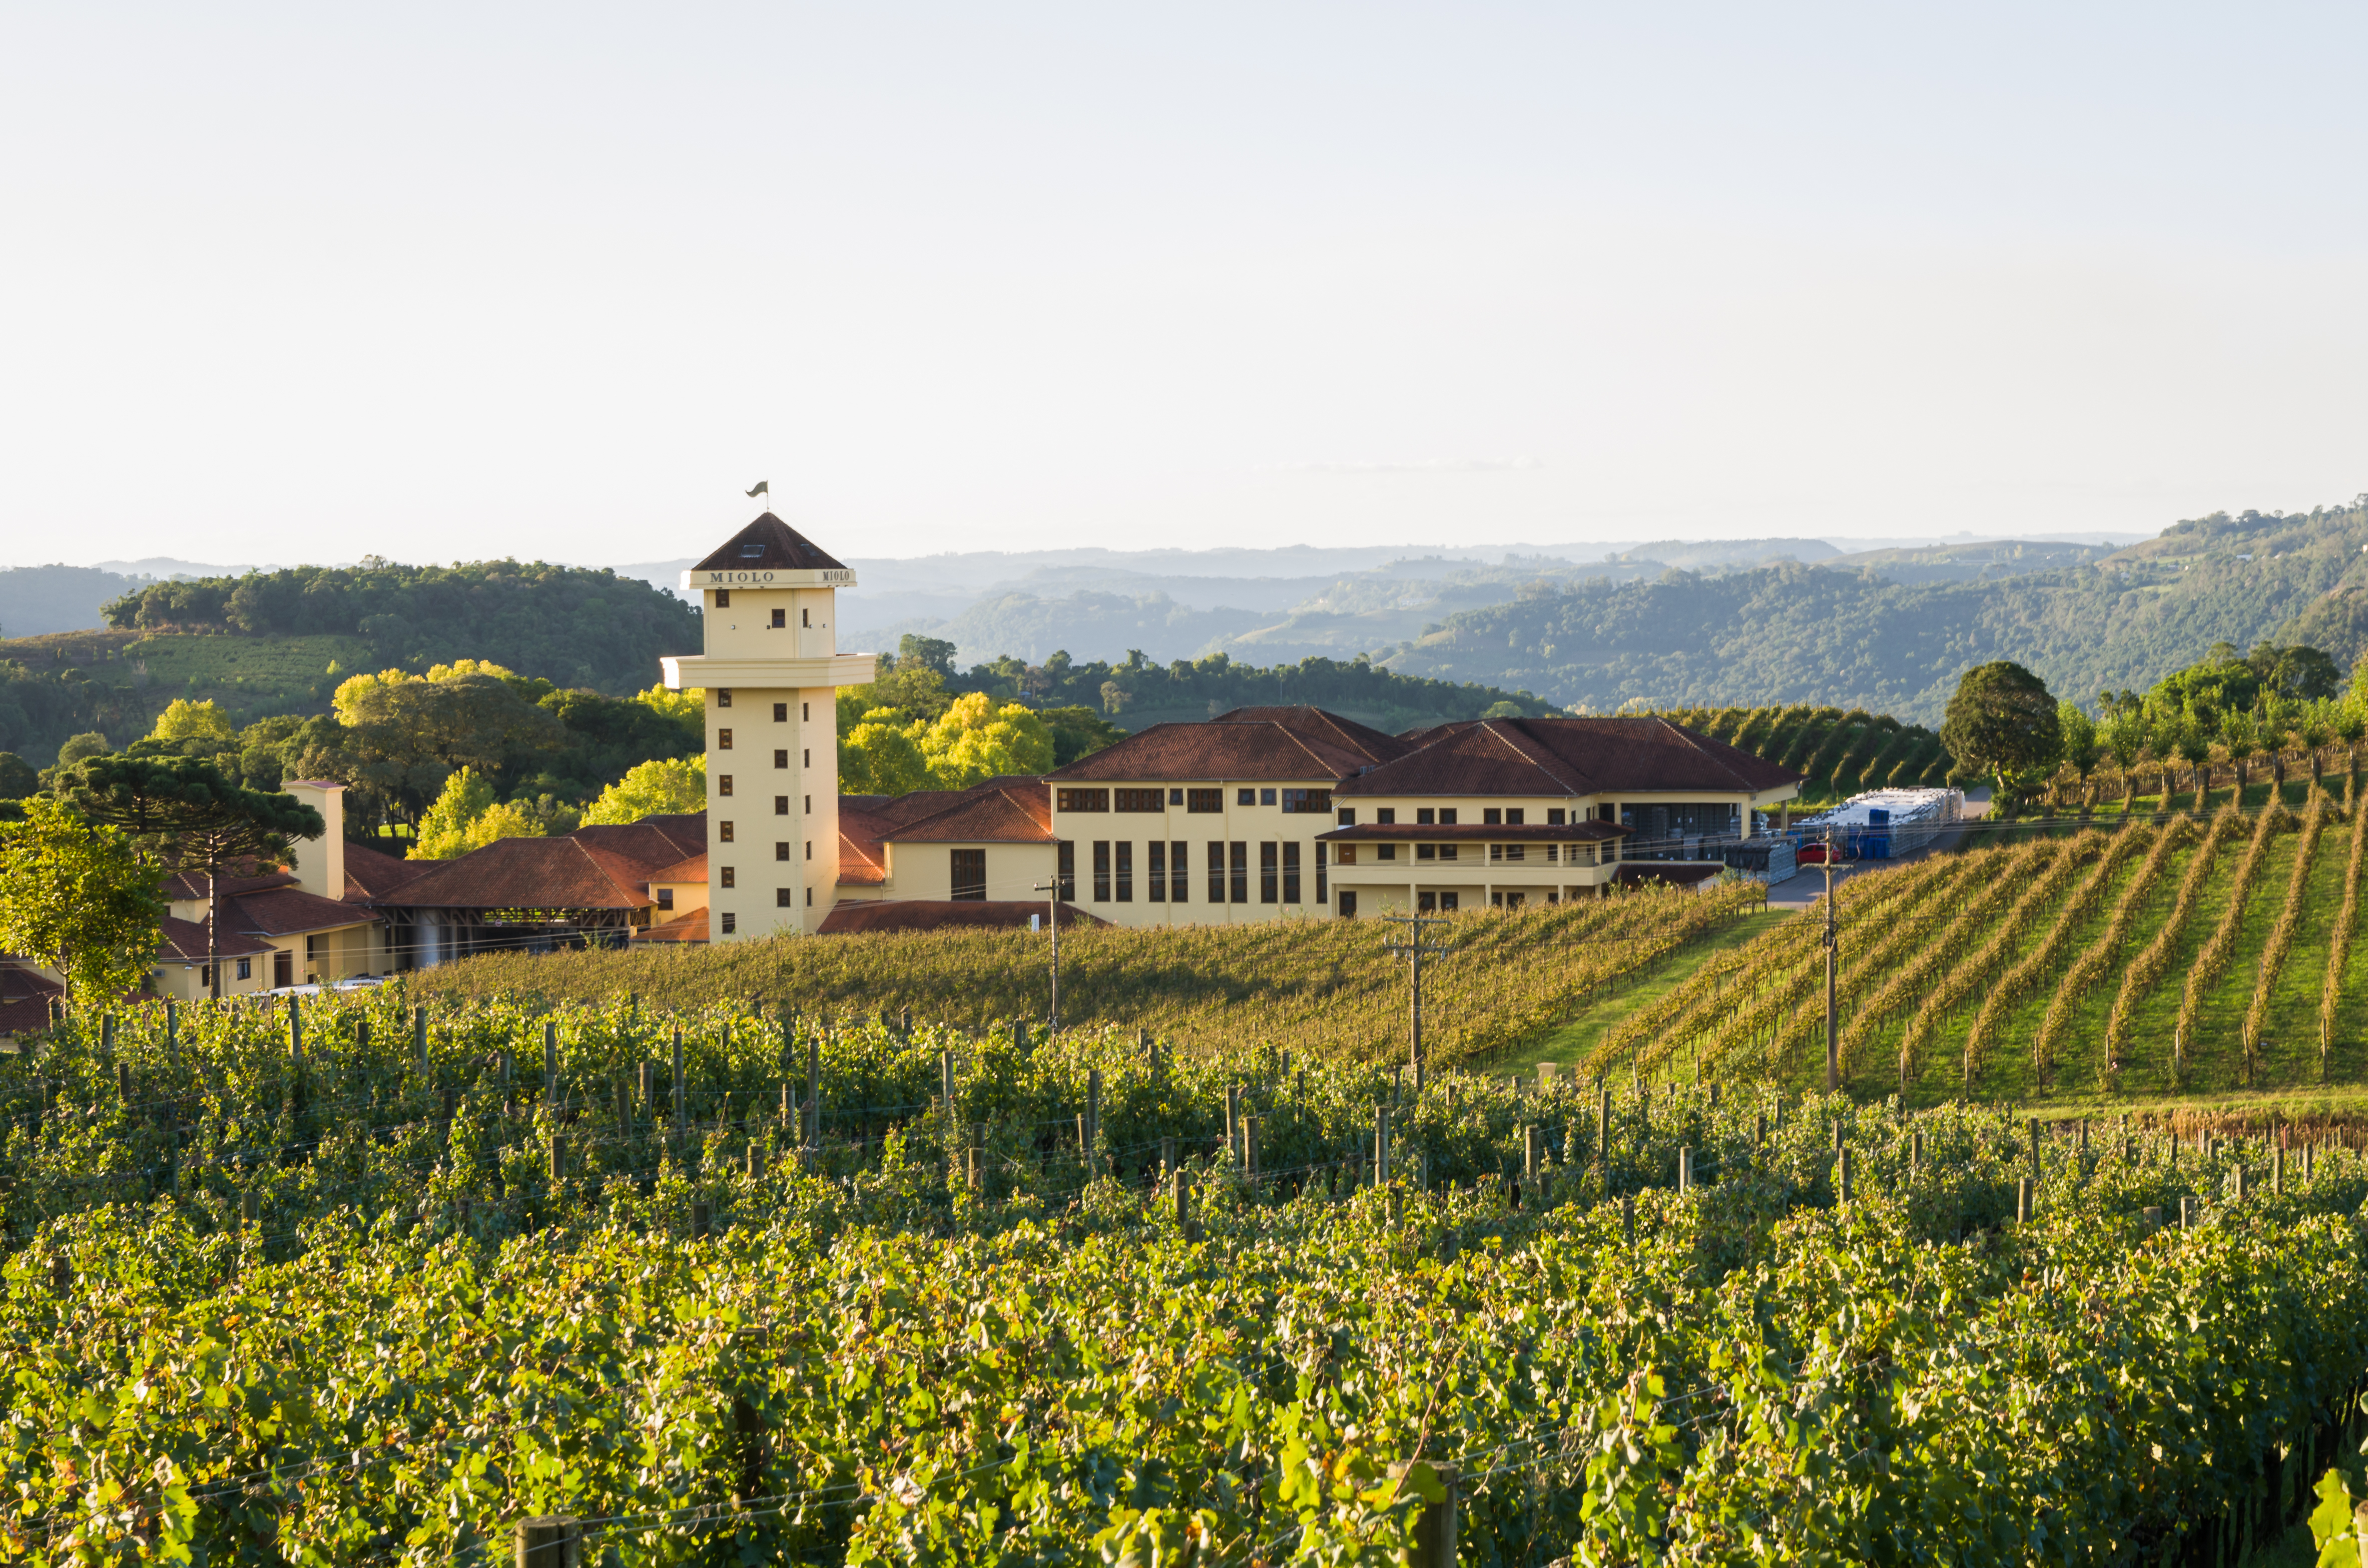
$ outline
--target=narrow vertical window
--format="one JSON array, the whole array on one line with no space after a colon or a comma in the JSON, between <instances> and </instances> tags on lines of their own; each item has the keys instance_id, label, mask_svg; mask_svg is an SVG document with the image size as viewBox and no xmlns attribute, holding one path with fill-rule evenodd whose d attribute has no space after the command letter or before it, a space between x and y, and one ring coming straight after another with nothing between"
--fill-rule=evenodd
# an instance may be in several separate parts
<instances>
[{"instance_id":1,"label":"narrow vertical window","mask_svg":"<svg viewBox=\"0 0 2368 1568\"><path fill-rule=\"evenodd\" d=\"M1243 841L1232 841L1230 846L1231 903L1246 905L1249 900L1248 844Z\"/></svg>"},{"instance_id":2,"label":"narrow vertical window","mask_svg":"<svg viewBox=\"0 0 2368 1568\"><path fill-rule=\"evenodd\" d=\"M733 749L733 730L729 727L722 727L717 732L717 746L720 751Z\"/></svg>"},{"instance_id":3,"label":"narrow vertical window","mask_svg":"<svg viewBox=\"0 0 2368 1568\"><path fill-rule=\"evenodd\" d=\"M1206 860L1209 903L1221 905L1226 902L1226 882L1225 845L1220 841L1208 841Z\"/></svg>"},{"instance_id":4,"label":"narrow vertical window","mask_svg":"<svg viewBox=\"0 0 2368 1568\"><path fill-rule=\"evenodd\" d=\"M1170 846L1171 877L1171 902L1180 903L1189 903L1189 843L1176 840Z\"/></svg>"},{"instance_id":5,"label":"narrow vertical window","mask_svg":"<svg viewBox=\"0 0 2368 1568\"><path fill-rule=\"evenodd\" d=\"M1115 898L1117 902L1133 902L1133 842L1120 841L1114 844L1115 860Z\"/></svg>"},{"instance_id":6,"label":"narrow vertical window","mask_svg":"<svg viewBox=\"0 0 2368 1568\"><path fill-rule=\"evenodd\" d=\"M1301 845L1296 842L1285 842L1282 846L1282 903L1289 904L1301 903Z\"/></svg>"},{"instance_id":7,"label":"narrow vertical window","mask_svg":"<svg viewBox=\"0 0 2368 1568\"><path fill-rule=\"evenodd\" d=\"M1110 846L1109 841L1094 841L1092 845L1092 876L1093 880L1092 899L1098 903L1106 903L1110 901Z\"/></svg>"},{"instance_id":8,"label":"narrow vertical window","mask_svg":"<svg viewBox=\"0 0 2368 1568\"><path fill-rule=\"evenodd\" d=\"M1321 906L1328 906L1329 901L1327 869L1327 845L1319 842L1315 846L1315 903Z\"/></svg>"},{"instance_id":9,"label":"narrow vertical window","mask_svg":"<svg viewBox=\"0 0 2368 1568\"><path fill-rule=\"evenodd\" d=\"M1057 899L1073 903L1076 897L1075 842L1064 841L1057 846Z\"/></svg>"},{"instance_id":10,"label":"narrow vertical window","mask_svg":"<svg viewBox=\"0 0 2368 1568\"><path fill-rule=\"evenodd\" d=\"M1167 841L1150 841L1147 849L1147 903L1165 903L1167 898Z\"/></svg>"},{"instance_id":11,"label":"narrow vertical window","mask_svg":"<svg viewBox=\"0 0 2368 1568\"><path fill-rule=\"evenodd\" d=\"M1278 845L1271 841L1262 841L1259 846L1259 903L1273 903L1278 901Z\"/></svg>"}]
</instances>

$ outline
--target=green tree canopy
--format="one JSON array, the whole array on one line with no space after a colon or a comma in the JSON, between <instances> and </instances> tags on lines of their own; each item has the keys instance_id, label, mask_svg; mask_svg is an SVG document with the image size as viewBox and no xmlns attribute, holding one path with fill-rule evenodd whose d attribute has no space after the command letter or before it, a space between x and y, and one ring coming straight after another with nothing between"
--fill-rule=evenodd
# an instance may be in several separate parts
<instances>
[{"instance_id":1,"label":"green tree canopy","mask_svg":"<svg viewBox=\"0 0 2368 1568\"><path fill-rule=\"evenodd\" d=\"M122 830L158 853L166 865L204 873L208 886L208 960L213 996L221 996L219 879L227 871L255 862L279 863L290 854L293 839L321 837L326 827L320 812L288 794L248 790L230 780L211 760L191 757L139 757L118 756L86 758L65 780L67 798L89 820Z\"/></svg>"},{"instance_id":2,"label":"green tree canopy","mask_svg":"<svg viewBox=\"0 0 2368 1568\"><path fill-rule=\"evenodd\" d=\"M629 824L655 814L690 813L706 809L706 767L703 755L686 757L647 760L627 770L618 782L607 788L583 816L586 825Z\"/></svg>"},{"instance_id":3,"label":"green tree canopy","mask_svg":"<svg viewBox=\"0 0 2368 1568\"><path fill-rule=\"evenodd\" d=\"M1949 703L1941 731L1942 742L1964 773L1996 776L2002 790L2010 788L2012 776L2054 764L2061 755L2062 731L2056 703L2043 680L2025 667L2009 661L1996 661L1966 670Z\"/></svg>"},{"instance_id":4,"label":"green tree canopy","mask_svg":"<svg viewBox=\"0 0 2368 1568\"><path fill-rule=\"evenodd\" d=\"M63 974L72 1006L95 1008L139 985L155 961L165 908L154 867L142 859L128 835L91 823L66 803L48 795L28 800L23 823L0 824L0 946Z\"/></svg>"}]
</instances>

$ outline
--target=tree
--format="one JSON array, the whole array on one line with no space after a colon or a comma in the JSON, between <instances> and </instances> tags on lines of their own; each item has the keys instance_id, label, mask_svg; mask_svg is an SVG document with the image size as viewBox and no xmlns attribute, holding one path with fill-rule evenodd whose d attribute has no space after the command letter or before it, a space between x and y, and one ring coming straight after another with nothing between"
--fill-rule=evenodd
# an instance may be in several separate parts
<instances>
[{"instance_id":1,"label":"tree","mask_svg":"<svg viewBox=\"0 0 2368 1568\"><path fill-rule=\"evenodd\" d=\"M158 894L156 872L123 832L90 823L65 802L45 795L28 800L23 823L0 824L0 946L63 974L71 1005L78 1009L97 1006L137 986L155 961L165 903Z\"/></svg>"},{"instance_id":2,"label":"tree","mask_svg":"<svg viewBox=\"0 0 2368 1568\"><path fill-rule=\"evenodd\" d=\"M1053 735L1054 767L1063 767L1126 738L1129 732L1109 722L1089 707L1080 704L1041 710L1037 715Z\"/></svg>"},{"instance_id":3,"label":"tree","mask_svg":"<svg viewBox=\"0 0 2368 1568\"><path fill-rule=\"evenodd\" d=\"M996 708L985 695L973 692L956 699L939 719L916 738L933 777L941 788L962 789L996 776L1040 774L1050 770L1053 753L1051 733L1034 712L1016 702Z\"/></svg>"},{"instance_id":4,"label":"tree","mask_svg":"<svg viewBox=\"0 0 2368 1568\"><path fill-rule=\"evenodd\" d=\"M450 776L438 798L420 820L417 839L409 855L414 859L452 859L504 837L546 837L546 829L530 810L519 802L498 802L493 787L471 767L463 767Z\"/></svg>"},{"instance_id":5,"label":"tree","mask_svg":"<svg viewBox=\"0 0 2368 1568\"><path fill-rule=\"evenodd\" d=\"M60 748L56 767L62 772L90 757L108 754L113 749L105 735L97 732L86 732L71 736Z\"/></svg>"},{"instance_id":6,"label":"tree","mask_svg":"<svg viewBox=\"0 0 2368 1568\"><path fill-rule=\"evenodd\" d=\"M39 774L30 765L12 752L0 752L0 801L20 800L38 792L40 786Z\"/></svg>"},{"instance_id":7,"label":"tree","mask_svg":"<svg viewBox=\"0 0 2368 1568\"><path fill-rule=\"evenodd\" d=\"M839 789L843 794L873 794L900 796L935 784L928 763L912 733L918 725L898 727L893 711L881 710L841 737L839 744Z\"/></svg>"},{"instance_id":8,"label":"tree","mask_svg":"<svg viewBox=\"0 0 2368 1568\"><path fill-rule=\"evenodd\" d=\"M190 757L99 756L85 760L65 781L68 799L91 821L120 829L160 852L168 867L203 870L208 887L208 962L212 997L221 997L219 881L227 869L253 863L279 863L289 855L293 839L320 837L326 830L321 812L289 795L248 790L229 780L211 760Z\"/></svg>"},{"instance_id":9,"label":"tree","mask_svg":"<svg viewBox=\"0 0 2368 1568\"><path fill-rule=\"evenodd\" d=\"M2061 759L2086 783L2103 753L2098 727L2077 703L2065 699L2057 704Z\"/></svg>"},{"instance_id":10,"label":"tree","mask_svg":"<svg viewBox=\"0 0 2368 1568\"><path fill-rule=\"evenodd\" d=\"M953 642L906 632L900 640L897 660L898 666L915 665L933 670L944 680L953 679L955 673L953 659L958 648Z\"/></svg>"},{"instance_id":11,"label":"tree","mask_svg":"<svg viewBox=\"0 0 2368 1568\"><path fill-rule=\"evenodd\" d=\"M1970 775L1993 775L2002 796L2012 790L2014 777L2052 765L2059 757L2063 735L2056 703L2039 676L2010 661L1995 661L1965 671L1949 704L1941 731L1941 740L1961 770Z\"/></svg>"},{"instance_id":12,"label":"tree","mask_svg":"<svg viewBox=\"0 0 2368 1568\"><path fill-rule=\"evenodd\" d=\"M688 757L645 761L629 769L618 782L609 786L583 815L586 825L631 824L650 815L696 812L706 809L706 767L703 755Z\"/></svg>"},{"instance_id":13,"label":"tree","mask_svg":"<svg viewBox=\"0 0 2368 1568\"><path fill-rule=\"evenodd\" d=\"M238 734L215 700L192 701L176 698L160 715L151 732L151 738L172 743L193 754L200 750L206 753L237 749Z\"/></svg>"},{"instance_id":14,"label":"tree","mask_svg":"<svg viewBox=\"0 0 2368 1568\"><path fill-rule=\"evenodd\" d=\"M338 687L333 701L357 775L384 799L415 818L456 768L469 767L484 772L498 768L520 754L557 747L564 737L558 719L511 689L500 674L445 667L443 679L426 679L396 670L351 677Z\"/></svg>"}]
</instances>

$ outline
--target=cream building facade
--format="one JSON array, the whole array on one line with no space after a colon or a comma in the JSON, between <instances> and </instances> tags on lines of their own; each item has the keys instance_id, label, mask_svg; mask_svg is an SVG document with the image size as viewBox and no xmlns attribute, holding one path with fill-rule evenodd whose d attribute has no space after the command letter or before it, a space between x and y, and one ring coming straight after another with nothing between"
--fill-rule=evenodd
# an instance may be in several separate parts
<instances>
[{"instance_id":1,"label":"cream building facade","mask_svg":"<svg viewBox=\"0 0 2368 1568\"><path fill-rule=\"evenodd\" d=\"M700 596L704 652L661 661L669 689L703 689L706 708L709 940L720 942L786 932L809 935L818 929L837 897L839 840L836 698L838 687L871 682L877 663L869 653L841 653L837 645L836 591L855 585L855 574L767 512L681 576L681 588Z\"/></svg>"}]
</instances>

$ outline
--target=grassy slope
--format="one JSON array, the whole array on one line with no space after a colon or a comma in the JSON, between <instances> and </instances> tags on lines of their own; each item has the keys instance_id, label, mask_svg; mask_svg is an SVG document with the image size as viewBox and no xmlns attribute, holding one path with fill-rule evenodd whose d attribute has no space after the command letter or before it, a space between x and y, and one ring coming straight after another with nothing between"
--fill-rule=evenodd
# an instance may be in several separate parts
<instances>
[{"instance_id":1,"label":"grassy slope","mask_svg":"<svg viewBox=\"0 0 2368 1568\"><path fill-rule=\"evenodd\" d=\"M1489 1065L1491 1073L1518 1074L1531 1071L1542 1062L1554 1062L1566 1070L1596 1047L1604 1033L1643 1007L1662 997L1694 974L1713 955L1734 949L1784 923L1803 917L1782 910L1753 914L1690 945L1620 984L1613 993L1599 1000L1531 1046Z\"/></svg>"}]
</instances>

